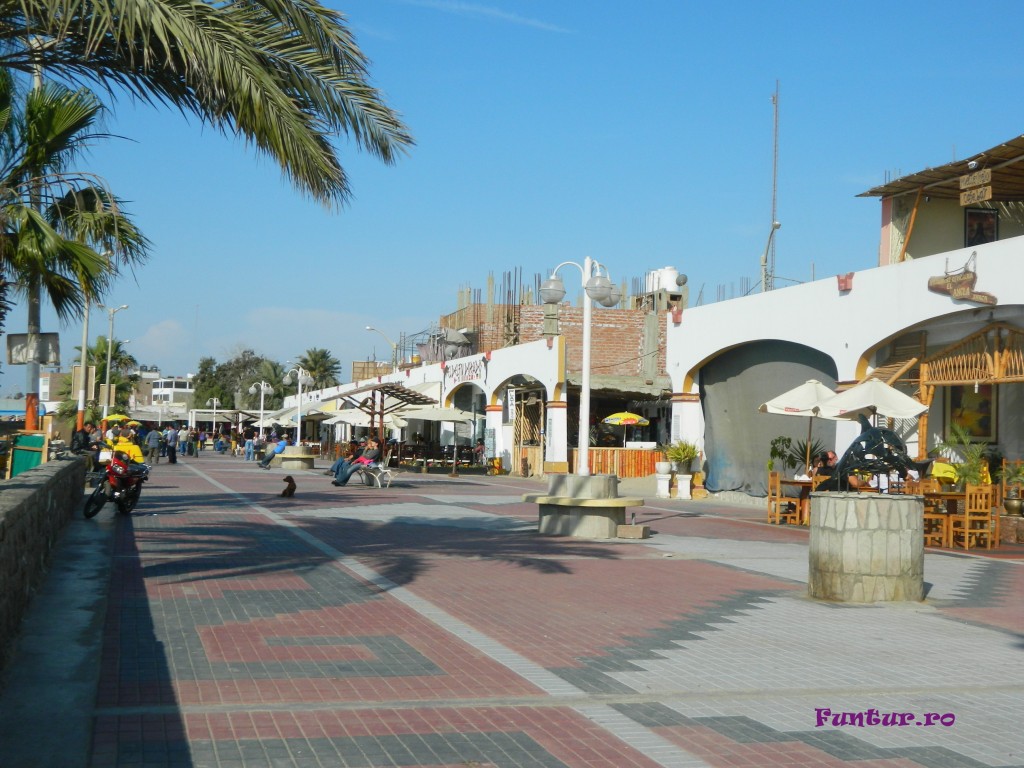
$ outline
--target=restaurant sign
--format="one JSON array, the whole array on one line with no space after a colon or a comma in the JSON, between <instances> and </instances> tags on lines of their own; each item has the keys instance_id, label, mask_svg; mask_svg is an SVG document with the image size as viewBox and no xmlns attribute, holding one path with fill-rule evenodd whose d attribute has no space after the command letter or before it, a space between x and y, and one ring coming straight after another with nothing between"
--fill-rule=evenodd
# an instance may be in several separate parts
<instances>
[{"instance_id":1,"label":"restaurant sign","mask_svg":"<svg viewBox=\"0 0 1024 768\"><path fill-rule=\"evenodd\" d=\"M928 290L937 293L947 295L955 299L990 305L997 305L997 298L990 293L975 291L974 289L977 279L977 273L968 267L972 267L975 257L973 254L963 268L951 273L947 271L943 276L936 276L928 279Z\"/></svg>"},{"instance_id":2,"label":"restaurant sign","mask_svg":"<svg viewBox=\"0 0 1024 768\"><path fill-rule=\"evenodd\" d=\"M465 382L483 380L486 376L483 355L475 359L463 359L452 362L448 362L445 368L445 375L447 386L452 387Z\"/></svg>"}]
</instances>

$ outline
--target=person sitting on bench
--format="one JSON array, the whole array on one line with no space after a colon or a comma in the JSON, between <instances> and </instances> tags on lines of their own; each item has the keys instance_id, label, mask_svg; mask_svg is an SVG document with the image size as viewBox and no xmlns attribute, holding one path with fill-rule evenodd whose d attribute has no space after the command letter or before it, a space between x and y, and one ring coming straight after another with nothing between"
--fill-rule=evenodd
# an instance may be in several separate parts
<instances>
[{"instance_id":1,"label":"person sitting on bench","mask_svg":"<svg viewBox=\"0 0 1024 768\"><path fill-rule=\"evenodd\" d=\"M283 453L289 442L287 438L282 437L275 445L272 449L267 449L263 458L260 460L259 465L262 469L269 469L269 466L273 458Z\"/></svg>"},{"instance_id":2,"label":"person sitting on bench","mask_svg":"<svg viewBox=\"0 0 1024 768\"><path fill-rule=\"evenodd\" d=\"M360 456L354 459L346 465L339 467L336 473L335 478L331 483L335 486L342 486L346 485L351 475L360 469L366 468L373 465L379 460L381 453L377 441L373 438L369 438L367 442L367 446Z\"/></svg>"}]
</instances>

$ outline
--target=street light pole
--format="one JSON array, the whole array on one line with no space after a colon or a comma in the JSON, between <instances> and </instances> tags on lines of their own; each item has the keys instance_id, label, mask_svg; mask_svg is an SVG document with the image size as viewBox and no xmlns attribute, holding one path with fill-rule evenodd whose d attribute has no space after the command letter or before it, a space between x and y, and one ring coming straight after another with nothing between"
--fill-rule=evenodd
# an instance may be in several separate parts
<instances>
[{"instance_id":1,"label":"street light pole","mask_svg":"<svg viewBox=\"0 0 1024 768\"><path fill-rule=\"evenodd\" d=\"M91 301L87 296L84 312L81 354L81 364L76 423L76 430L80 432L84 428L88 371L88 341L89 313Z\"/></svg>"},{"instance_id":2,"label":"street light pole","mask_svg":"<svg viewBox=\"0 0 1024 768\"><path fill-rule=\"evenodd\" d=\"M107 309L109 318L108 334L107 341L107 362L105 374L105 394L102 417L105 422L108 417L110 398L110 386L112 355L113 333L114 316L117 312L129 308L126 304L115 308L98 305L101 308Z\"/></svg>"},{"instance_id":3,"label":"street light pole","mask_svg":"<svg viewBox=\"0 0 1024 768\"><path fill-rule=\"evenodd\" d=\"M264 435L264 428L263 424L264 414L264 398L266 394L272 394L274 390L270 384L261 380L260 382L252 384L248 390L250 394L256 394L258 390L260 397L260 419L259 434L261 441Z\"/></svg>"},{"instance_id":4,"label":"street light pole","mask_svg":"<svg viewBox=\"0 0 1024 768\"><path fill-rule=\"evenodd\" d=\"M314 381L310 373L300 366L298 365L288 371L283 379L283 383L287 385L291 384L291 374L296 373L297 391L297 416L296 445L301 444L302 414L302 389L303 385L311 385Z\"/></svg>"},{"instance_id":5,"label":"street light pole","mask_svg":"<svg viewBox=\"0 0 1024 768\"><path fill-rule=\"evenodd\" d=\"M219 400L215 397L208 399L207 403L208 407L212 405L213 410L213 414L211 434L216 436L217 432L216 422L217 408L220 404Z\"/></svg>"},{"instance_id":6,"label":"street light pole","mask_svg":"<svg viewBox=\"0 0 1024 768\"><path fill-rule=\"evenodd\" d=\"M368 325L364 328L369 331L374 331L382 336L392 349L392 373L398 370L398 349L397 344L391 341L389 337L377 328Z\"/></svg>"},{"instance_id":7,"label":"street light pole","mask_svg":"<svg viewBox=\"0 0 1024 768\"><path fill-rule=\"evenodd\" d=\"M540 285L540 296L544 304L558 305L565 296L564 283L557 273L563 266L572 265L581 271L583 288L586 294L583 303L582 370L579 415L577 474L581 476L591 475L589 461L592 323L593 301L597 301L605 307L615 306L621 298L621 291L611 282L606 268L588 256L583 265L570 261L558 265L552 272L551 277Z\"/></svg>"}]
</instances>

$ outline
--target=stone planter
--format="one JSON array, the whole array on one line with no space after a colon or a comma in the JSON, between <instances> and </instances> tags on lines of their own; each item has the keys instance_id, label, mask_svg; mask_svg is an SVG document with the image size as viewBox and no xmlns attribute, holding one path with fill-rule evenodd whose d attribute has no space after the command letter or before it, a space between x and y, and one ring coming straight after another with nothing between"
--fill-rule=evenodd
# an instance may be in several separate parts
<instances>
[{"instance_id":1,"label":"stone planter","mask_svg":"<svg viewBox=\"0 0 1024 768\"><path fill-rule=\"evenodd\" d=\"M914 495L861 494L848 492L811 494L811 512L808 592L811 597L844 602L919 601L923 599L923 497Z\"/></svg>"},{"instance_id":2,"label":"stone planter","mask_svg":"<svg viewBox=\"0 0 1024 768\"><path fill-rule=\"evenodd\" d=\"M655 473L658 475L666 475L670 474L672 466L671 462L655 462Z\"/></svg>"}]
</instances>

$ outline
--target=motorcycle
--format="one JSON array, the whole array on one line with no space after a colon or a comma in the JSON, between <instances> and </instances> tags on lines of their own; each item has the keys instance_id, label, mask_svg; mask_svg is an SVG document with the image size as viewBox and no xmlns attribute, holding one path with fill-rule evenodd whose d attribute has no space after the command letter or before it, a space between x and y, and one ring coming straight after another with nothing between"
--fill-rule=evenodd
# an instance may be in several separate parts
<instances>
[{"instance_id":1,"label":"motorcycle","mask_svg":"<svg viewBox=\"0 0 1024 768\"><path fill-rule=\"evenodd\" d=\"M113 501L116 505L119 514L129 515L137 504L141 493L142 485L149 477L150 466L132 462L126 453L119 451L113 452L104 472L93 473L92 478L96 483L95 489L86 501L84 512L85 518L93 518L103 507L107 501Z\"/></svg>"}]
</instances>

